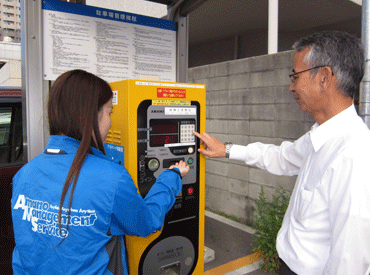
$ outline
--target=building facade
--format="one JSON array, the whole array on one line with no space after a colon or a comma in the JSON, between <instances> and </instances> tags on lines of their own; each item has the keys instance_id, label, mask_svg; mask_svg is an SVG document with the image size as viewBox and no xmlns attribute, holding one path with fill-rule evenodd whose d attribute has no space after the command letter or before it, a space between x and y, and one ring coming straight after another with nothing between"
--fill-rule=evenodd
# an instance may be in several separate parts
<instances>
[{"instance_id":1,"label":"building facade","mask_svg":"<svg viewBox=\"0 0 370 275\"><path fill-rule=\"evenodd\" d=\"M21 31L20 4L20 0L0 0L0 41L4 41L11 42L20 43L21 39Z\"/></svg>"},{"instance_id":2,"label":"building facade","mask_svg":"<svg viewBox=\"0 0 370 275\"><path fill-rule=\"evenodd\" d=\"M12 42L0 41L0 87L22 87L21 76L21 44Z\"/></svg>"}]
</instances>

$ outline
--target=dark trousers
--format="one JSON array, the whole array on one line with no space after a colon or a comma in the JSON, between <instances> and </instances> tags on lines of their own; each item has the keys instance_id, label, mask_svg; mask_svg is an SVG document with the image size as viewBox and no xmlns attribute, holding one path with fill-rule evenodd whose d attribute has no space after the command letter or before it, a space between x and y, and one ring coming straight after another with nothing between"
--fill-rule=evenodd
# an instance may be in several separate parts
<instances>
[{"instance_id":1,"label":"dark trousers","mask_svg":"<svg viewBox=\"0 0 370 275\"><path fill-rule=\"evenodd\" d=\"M281 266L280 271L280 275L298 275L292 271L286 264L283 260L279 258Z\"/></svg>"}]
</instances>

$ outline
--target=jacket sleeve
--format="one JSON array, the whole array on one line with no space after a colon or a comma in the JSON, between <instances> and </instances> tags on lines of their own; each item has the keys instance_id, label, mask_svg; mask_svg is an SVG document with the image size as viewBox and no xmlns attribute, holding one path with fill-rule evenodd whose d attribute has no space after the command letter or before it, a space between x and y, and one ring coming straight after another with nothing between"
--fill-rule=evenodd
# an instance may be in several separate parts
<instances>
[{"instance_id":1,"label":"jacket sleeve","mask_svg":"<svg viewBox=\"0 0 370 275\"><path fill-rule=\"evenodd\" d=\"M130 175L125 171L124 179L118 185L113 204L113 210L111 220L111 233L114 235L127 235L140 236L144 237L149 235L156 231L160 230L164 222L165 216L175 202L177 195L181 193L182 187L180 176L172 171L166 170L160 174L156 182L152 187L144 199L141 196Z\"/></svg>"},{"instance_id":2,"label":"jacket sleeve","mask_svg":"<svg viewBox=\"0 0 370 275\"><path fill-rule=\"evenodd\" d=\"M279 146L271 144L265 144L258 142L247 145L248 146L235 145L231 147L230 155L230 159L244 161L247 165L256 167L276 175L284 175L289 176L298 175L300 168L303 164L304 159L309 149L309 140L308 133L294 142L285 141Z\"/></svg>"}]
</instances>

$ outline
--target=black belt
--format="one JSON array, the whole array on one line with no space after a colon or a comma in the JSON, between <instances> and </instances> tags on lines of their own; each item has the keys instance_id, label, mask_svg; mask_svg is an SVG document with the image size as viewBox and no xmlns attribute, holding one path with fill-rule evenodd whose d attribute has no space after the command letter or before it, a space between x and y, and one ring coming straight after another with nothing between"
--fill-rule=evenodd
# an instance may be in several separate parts
<instances>
[{"instance_id":1,"label":"black belt","mask_svg":"<svg viewBox=\"0 0 370 275\"><path fill-rule=\"evenodd\" d=\"M280 275L297 275L296 273L291 270L281 258L279 258L280 264L281 264L280 271Z\"/></svg>"}]
</instances>

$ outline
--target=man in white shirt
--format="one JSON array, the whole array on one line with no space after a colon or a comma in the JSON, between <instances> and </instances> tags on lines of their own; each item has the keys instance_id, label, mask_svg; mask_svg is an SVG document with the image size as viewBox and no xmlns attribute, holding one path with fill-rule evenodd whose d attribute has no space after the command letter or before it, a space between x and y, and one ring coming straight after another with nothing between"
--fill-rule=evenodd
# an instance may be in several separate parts
<instances>
[{"instance_id":1,"label":"man in white shirt","mask_svg":"<svg viewBox=\"0 0 370 275\"><path fill-rule=\"evenodd\" d=\"M370 131L357 114L353 104L353 96L359 89L359 85L363 76L364 60L363 51L359 39L346 33L334 31L324 31L298 40L293 46L296 51L293 61L293 72L290 76L292 81L290 88L301 110L311 114L316 121L311 130L293 143L287 141L278 146L269 144L255 143L246 146L225 144L207 134L194 133L204 145L204 149L199 149L200 153L210 157L227 157L231 159L244 161L248 165L257 167L278 175L298 175L282 225L277 237L277 250L282 263L281 274L317 275L322 274L365 275L370 263Z\"/></svg>"}]
</instances>

